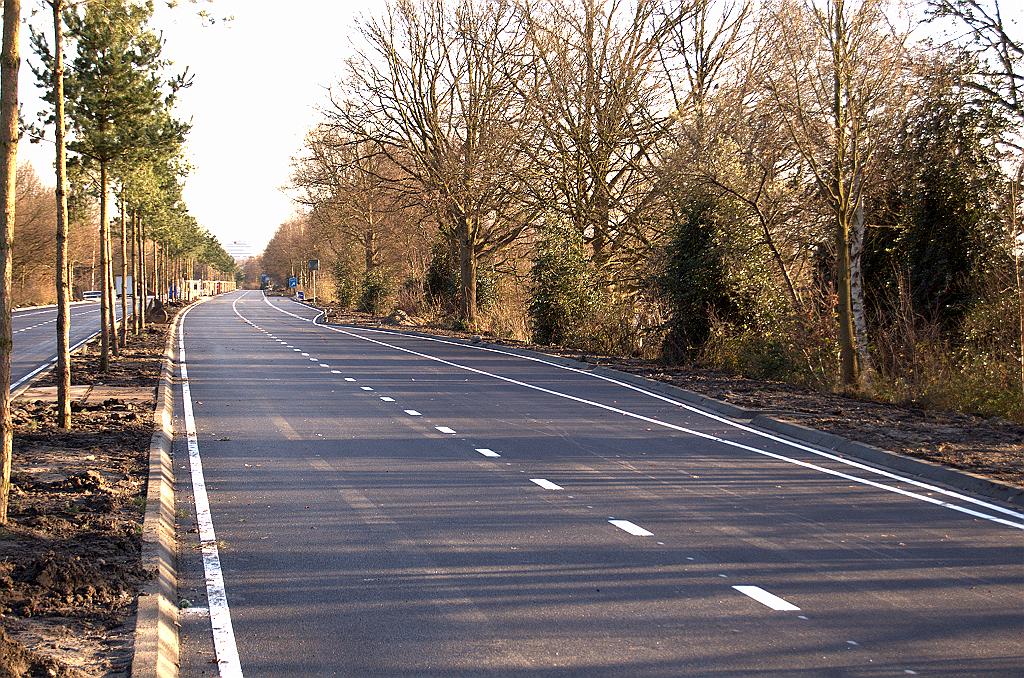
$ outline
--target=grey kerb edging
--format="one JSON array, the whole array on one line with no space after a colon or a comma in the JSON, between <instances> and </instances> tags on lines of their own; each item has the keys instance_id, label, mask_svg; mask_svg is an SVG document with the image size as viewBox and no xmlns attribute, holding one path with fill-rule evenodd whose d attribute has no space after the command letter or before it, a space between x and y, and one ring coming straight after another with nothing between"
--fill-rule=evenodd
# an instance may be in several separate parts
<instances>
[{"instance_id":1,"label":"grey kerb edging","mask_svg":"<svg viewBox=\"0 0 1024 678\"><path fill-rule=\"evenodd\" d=\"M142 537L142 566L156 575L139 590L131 677L172 678L178 675L179 653L175 522L174 473L172 456L173 430L173 396L175 339L183 309L179 309L171 324L163 361L154 412L154 431L150 447L146 505Z\"/></svg>"},{"instance_id":2,"label":"grey kerb edging","mask_svg":"<svg viewBox=\"0 0 1024 678\"><path fill-rule=\"evenodd\" d=\"M457 343L496 349L525 357L541 359L559 365L610 378L662 395L673 398L715 414L777 434L792 441L821 448L843 458L849 458L885 470L896 471L953 489L1001 502L1016 508L1024 508L1024 489L932 462L895 453L833 434L773 418L753 409L744 408L690 391L677 386L628 373L571 359L521 348L451 337L441 337L427 333L382 326L386 331L426 338L438 338Z\"/></svg>"}]
</instances>

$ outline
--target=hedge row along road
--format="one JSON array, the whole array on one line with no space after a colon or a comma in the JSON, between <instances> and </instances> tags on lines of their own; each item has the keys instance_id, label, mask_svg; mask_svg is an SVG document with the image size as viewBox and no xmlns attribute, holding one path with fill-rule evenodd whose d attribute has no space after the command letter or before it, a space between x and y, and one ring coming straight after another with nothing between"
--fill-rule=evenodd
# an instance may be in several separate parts
<instances>
[{"instance_id":1,"label":"hedge row along road","mask_svg":"<svg viewBox=\"0 0 1024 678\"><path fill-rule=\"evenodd\" d=\"M221 675L530 676L827 675L1011 675L1021 667L1024 621L1024 515L1003 506L849 462L606 378L485 348L376 330L317 325L315 309L253 291L227 294L191 309L182 324L183 384L177 391L176 459L182 508L179 591L189 607L182 619L182 676L208 675L214 659Z\"/></svg>"}]
</instances>

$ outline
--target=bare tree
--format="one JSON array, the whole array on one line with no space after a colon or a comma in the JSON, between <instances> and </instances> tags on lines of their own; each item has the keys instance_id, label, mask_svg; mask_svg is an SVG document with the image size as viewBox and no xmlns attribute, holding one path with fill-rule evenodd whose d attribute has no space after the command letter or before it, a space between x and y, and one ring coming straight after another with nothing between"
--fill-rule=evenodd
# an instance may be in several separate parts
<instances>
[{"instance_id":1,"label":"bare tree","mask_svg":"<svg viewBox=\"0 0 1024 678\"><path fill-rule=\"evenodd\" d=\"M524 4L523 19L529 40L530 68L523 83L523 97L538 114L538 135L521 139L531 162L531 197L539 211L568 225L584 238L597 268L613 267L638 240L644 250L649 236L645 231L656 196L654 177L655 145L664 138L673 118L666 100L666 84L659 75L659 50L664 39L689 10L686 2L667 12L654 0L587 0L581 3L564 0L545 0Z\"/></svg>"},{"instance_id":2,"label":"bare tree","mask_svg":"<svg viewBox=\"0 0 1024 678\"><path fill-rule=\"evenodd\" d=\"M906 35L893 29L886 15L888 0L784 0L772 14L773 34L779 38L782 58L780 73L766 73L766 83L780 111L782 124L800 153L832 212L835 249L841 379L844 388L859 388L867 361L867 324L863 301L861 258L865 234L864 185L876 150L884 137L885 123L898 116L900 105L893 88L899 85Z\"/></svg>"},{"instance_id":3,"label":"bare tree","mask_svg":"<svg viewBox=\"0 0 1024 678\"><path fill-rule=\"evenodd\" d=\"M531 213L522 208L523 180L520 136L528 124L529 110L514 85L522 75L525 37L509 0L462 1L451 5L443 0L397 0L388 4L381 17L368 19L358 30L364 46L349 63L348 77L337 90L327 121L353 140L370 142L369 148L379 149L402 174L404 184L438 219L441 235L452 244L460 259L460 316L470 326L477 318L476 290L478 262L512 244L530 224Z\"/></svg>"}]
</instances>

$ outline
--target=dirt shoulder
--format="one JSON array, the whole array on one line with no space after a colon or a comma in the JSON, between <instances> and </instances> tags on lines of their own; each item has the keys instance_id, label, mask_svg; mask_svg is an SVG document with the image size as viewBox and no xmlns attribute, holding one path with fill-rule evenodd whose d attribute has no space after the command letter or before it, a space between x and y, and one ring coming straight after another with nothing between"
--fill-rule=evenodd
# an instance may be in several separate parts
<instances>
[{"instance_id":1,"label":"dirt shoulder","mask_svg":"<svg viewBox=\"0 0 1024 678\"><path fill-rule=\"evenodd\" d=\"M483 337L489 343L527 349L599 365L666 383L745 408L757 410L773 418L796 423L909 456L931 461L1024 488L1024 426L1006 420L871 401L769 381L750 379L718 371L667 366L657 361L587 354L552 346L542 346L492 337ZM474 335L421 323L414 319L381 319L361 313L332 309L328 315L328 322L424 332L441 336L470 338Z\"/></svg>"},{"instance_id":2,"label":"dirt shoulder","mask_svg":"<svg viewBox=\"0 0 1024 678\"><path fill-rule=\"evenodd\" d=\"M168 326L159 324L135 340L104 376L97 373L98 353L93 347L73 358L73 428L67 432L56 428L52 379L44 379L12 406L15 430L9 526L0 529L0 675L125 676L130 673L134 613L139 587L152 576L141 565L141 530L144 513L149 447L153 429L152 410Z\"/></svg>"}]
</instances>

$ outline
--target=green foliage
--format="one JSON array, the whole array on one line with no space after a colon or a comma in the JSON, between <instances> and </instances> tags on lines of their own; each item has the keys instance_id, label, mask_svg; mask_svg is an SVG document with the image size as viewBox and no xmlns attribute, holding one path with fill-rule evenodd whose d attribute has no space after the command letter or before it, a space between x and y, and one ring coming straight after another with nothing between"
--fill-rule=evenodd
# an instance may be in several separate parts
<instances>
[{"instance_id":1,"label":"green foliage","mask_svg":"<svg viewBox=\"0 0 1024 678\"><path fill-rule=\"evenodd\" d=\"M376 315L382 315L388 312L390 304L394 296L395 291L393 282L384 270L379 267L367 271L363 276L358 307L359 311Z\"/></svg>"},{"instance_id":2,"label":"green foliage","mask_svg":"<svg viewBox=\"0 0 1024 678\"><path fill-rule=\"evenodd\" d=\"M600 280L587 252L582 236L576 230L558 225L550 225L545 229L531 273L532 283L529 312L533 325L533 338L537 343L581 346L587 343L592 324L599 314L602 304Z\"/></svg>"},{"instance_id":3,"label":"green foliage","mask_svg":"<svg viewBox=\"0 0 1024 678\"><path fill-rule=\"evenodd\" d=\"M671 231L670 240L666 249L666 262L664 271L656 283L668 299L671 307L671 327L663 348L664 355L668 360L692 359L711 336L713 320L732 321L738 319L739 311L729 279L726 261L727 252L721 237L722 229L720 205L710 197L700 197L681 205Z\"/></svg>"},{"instance_id":4,"label":"green foliage","mask_svg":"<svg viewBox=\"0 0 1024 678\"><path fill-rule=\"evenodd\" d=\"M1006 121L997 111L976 106L971 96L946 71L939 71L924 81L923 95L912 111L894 154L894 166L888 169L888 198L896 228L871 229L863 261L870 299L885 321L892 321L890 316L901 288L905 284L913 313L927 323L937 323L947 334L956 333L978 294L978 287L997 251L1001 224L999 193L1004 183L998 144L1006 130Z\"/></svg>"},{"instance_id":5,"label":"green foliage","mask_svg":"<svg viewBox=\"0 0 1024 678\"><path fill-rule=\"evenodd\" d=\"M446 242L438 242L432 246L430 259L423 284L424 294L429 302L443 309L448 313L454 313L457 308L459 295L461 290L461 275L458 257ZM495 271L478 268L477 275L476 304L478 310L486 310L495 302L497 295L498 276Z\"/></svg>"},{"instance_id":6,"label":"green foliage","mask_svg":"<svg viewBox=\"0 0 1024 678\"><path fill-rule=\"evenodd\" d=\"M357 298L360 294L360 285L349 263L340 257L332 265L331 273L333 278L335 298L342 309L349 310L355 305Z\"/></svg>"}]
</instances>

